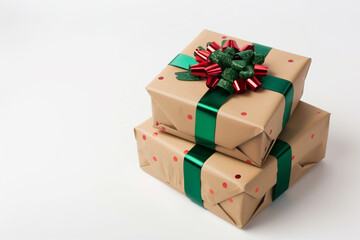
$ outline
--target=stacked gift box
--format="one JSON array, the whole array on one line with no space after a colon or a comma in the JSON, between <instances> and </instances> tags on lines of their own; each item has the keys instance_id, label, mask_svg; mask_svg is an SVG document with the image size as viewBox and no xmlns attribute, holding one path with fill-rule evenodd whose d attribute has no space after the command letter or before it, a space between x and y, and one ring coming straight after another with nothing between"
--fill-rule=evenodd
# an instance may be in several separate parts
<instances>
[{"instance_id":1,"label":"stacked gift box","mask_svg":"<svg viewBox=\"0 0 360 240\"><path fill-rule=\"evenodd\" d=\"M303 92L304 82L312 59L258 44L204 30L180 53L167 66L147 87L152 100L152 108L153 116L135 129L141 169L179 191L198 204L238 227L242 227L272 202L325 156L330 114L320 109L300 101Z\"/></svg>"}]
</instances>

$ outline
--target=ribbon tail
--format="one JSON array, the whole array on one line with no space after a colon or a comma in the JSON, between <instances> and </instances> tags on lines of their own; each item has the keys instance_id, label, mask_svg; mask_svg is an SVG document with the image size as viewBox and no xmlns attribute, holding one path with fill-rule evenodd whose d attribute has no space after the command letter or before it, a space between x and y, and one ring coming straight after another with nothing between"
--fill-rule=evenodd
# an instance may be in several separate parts
<instances>
[{"instance_id":1,"label":"ribbon tail","mask_svg":"<svg viewBox=\"0 0 360 240\"><path fill-rule=\"evenodd\" d=\"M194 65L199 63L194 59L194 58L184 54L179 54L168 64L170 65L181 68L185 69L189 69L190 65Z\"/></svg>"}]
</instances>

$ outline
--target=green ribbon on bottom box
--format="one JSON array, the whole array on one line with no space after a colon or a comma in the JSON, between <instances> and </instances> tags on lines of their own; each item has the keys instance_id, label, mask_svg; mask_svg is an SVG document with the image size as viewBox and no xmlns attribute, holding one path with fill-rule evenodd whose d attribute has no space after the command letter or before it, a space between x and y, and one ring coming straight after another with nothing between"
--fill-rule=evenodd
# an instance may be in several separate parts
<instances>
[{"instance_id":1,"label":"green ribbon on bottom box","mask_svg":"<svg viewBox=\"0 0 360 240\"><path fill-rule=\"evenodd\" d=\"M202 167L208 158L209 159L216 151L197 144L185 155L183 169L184 167L184 184L185 192L186 196L199 205L203 207L203 202L201 194L201 171ZM273 201L277 198L284 192L288 189L289 185L291 171L292 157L292 153L291 146L287 143L283 141L278 139L275 143L270 153L270 155L274 156L277 160L277 179L276 184L274 188L273 195Z\"/></svg>"}]
</instances>

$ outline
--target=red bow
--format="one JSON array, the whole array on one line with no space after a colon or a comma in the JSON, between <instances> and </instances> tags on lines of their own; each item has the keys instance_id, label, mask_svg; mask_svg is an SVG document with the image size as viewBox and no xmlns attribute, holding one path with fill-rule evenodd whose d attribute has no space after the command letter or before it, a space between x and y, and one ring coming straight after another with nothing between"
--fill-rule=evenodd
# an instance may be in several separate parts
<instances>
[{"instance_id":1,"label":"red bow","mask_svg":"<svg viewBox=\"0 0 360 240\"><path fill-rule=\"evenodd\" d=\"M236 52L243 52L249 50L254 51L254 45L246 45L240 48L234 40L227 40L222 47L216 42L212 42L208 45L206 50L198 48L194 51L196 58L197 64L190 66L191 74L194 75L207 78L206 84L208 88L213 89L217 86L219 82L224 69L221 68L219 64L211 61L209 57L214 51L221 50L223 53L228 47L234 48ZM258 77L267 75L268 67L263 65L257 64L252 65L253 67L253 76L246 79L240 78L234 80L232 84L234 88L236 94L240 94L246 92L247 87L254 91L261 87L261 83ZM227 61L228 67L232 67L232 60L241 60L241 58L237 53L230 59Z\"/></svg>"}]
</instances>

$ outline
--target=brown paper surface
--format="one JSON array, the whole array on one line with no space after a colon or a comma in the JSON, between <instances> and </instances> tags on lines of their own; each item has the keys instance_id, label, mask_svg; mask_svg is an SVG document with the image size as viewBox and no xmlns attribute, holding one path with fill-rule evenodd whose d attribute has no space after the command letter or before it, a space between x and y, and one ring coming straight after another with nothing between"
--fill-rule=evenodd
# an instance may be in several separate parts
<instances>
[{"instance_id":1,"label":"brown paper surface","mask_svg":"<svg viewBox=\"0 0 360 240\"><path fill-rule=\"evenodd\" d=\"M257 92L248 91L241 95L233 95L220 109L218 113L215 137L216 150L244 161L250 160L255 166L261 166L272 146L273 140L277 138L281 131L285 104L284 96L276 92L260 88ZM160 129L164 128L167 132L188 140L195 142L195 115L197 103L208 89L203 81L180 81L175 78L175 73L183 70L173 66L166 66L164 70L147 86L147 90L151 96L154 126ZM293 83L294 93L292 112L299 101L303 91L304 81L312 59L278 50L273 48L267 56L264 65L269 66L269 75L285 79ZM193 52L199 45L204 46L210 41L222 42L222 35L204 29L181 53L193 56ZM226 38L236 40L240 47L250 42L231 37ZM290 58L294 62L287 62ZM191 115L191 120L187 117ZM161 76L162 80L157 79Z\"/></svg>"},{"instance_id":2,"label":"brown paper surface","mask_svg":"<svg viewBox=\"0 0 360 240\"><path fill-rule=\"evenodd\" d=\"M277 160L270 154L261 169L223 154L216 152L204 164L201 175L202 193L205 208L238 227L243 227L249 220L260 212L272 202L272 190L276 183L277 167ZM322 110L305 103L300 102L289 122L279 138L285 141L291 145L293 155L290 186L302 176L325 156L330 114ZM186 150L190 150L194 145L193 143L160 131L152 126L153 119L149 119L135 129L135 135L138 145L140 167L146 172L184 194L183 177L183 162ZM241 178L236 178L237 174Z\"/></svg>"}]
</instances>

